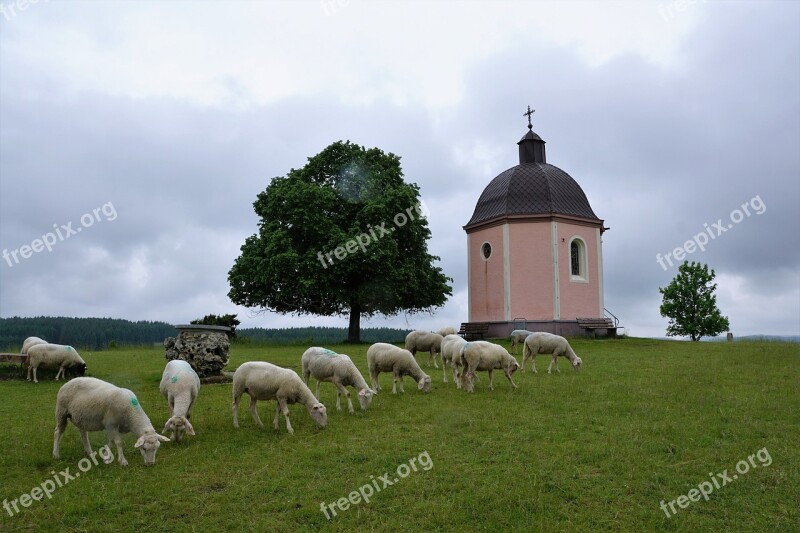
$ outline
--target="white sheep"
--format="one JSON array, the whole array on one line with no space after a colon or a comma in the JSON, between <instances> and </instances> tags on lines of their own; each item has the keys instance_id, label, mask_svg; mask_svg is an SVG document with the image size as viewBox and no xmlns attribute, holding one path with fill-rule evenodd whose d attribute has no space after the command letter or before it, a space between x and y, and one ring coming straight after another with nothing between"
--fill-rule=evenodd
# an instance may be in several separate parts
<instances>
[{"instance_id":1,"label":"white sheep","mask_svg":"<svg viewBox=\"0 0 800 533\"><path fill-rule=\"evenodd\" d=\"M319 402L295 371L265 362L257 361L244 363L238 367L234 374L233 381L233 402L232 406L234 427L238 429L238 403L243 393L247 393L250 397L249 409L254 420L260 428L264 427L256 409L256 401L261 400L276 400L276 409L273 426L277 431L279 415L282 411L285 418L287 430L290 434L295 433L290 423L288 404L293 403L301 403L307 407L310 417L323 429L327 424L326 406Z\"/></svg>"},{"instance_id":2,"label":"white sheep","mask_svg":"<svg viewBox=\"0 0 800 533\"><path fill-rule=\"evenodd\" d=\"M409 351L387 343L375 343L367 350L367 358L372 388L377 391L381 389L378 377L381 372L393 372L393 394L396 394L397 383L400 382L400 392L404 393L403 376L409 375L416 381L419 389L426 393L430 391L432 378L423 372L413 355Z\"/></svg>"},{"instance_id":3,"label":"white sheep","mask_svg":"<svg viewBox=\"0 0 800 533\"><path fill-rule=\"evenodd\" d=\"M65 369L74 367L77 368L79 375L84 376L86 369L86 364L76 350L70 346L46 343L33 345L28 348L28 367L27 380L31 381L31 370L33 373L33 381L38 384L37 375L37 370L39 366L59 368L55 378L58 382L60 376L65 376Z\"/></svg>"},{"instance_id":4,"label":"white sheep","mask_svg":"<svg viewBox=\"0 0 800 533\"><path fill-rule=\"evenodd\" d=\"M510 336L511 344L511 348L510 352L513 354L516 354L516 348L517 344L523 343L527 336L533 332L526 330L513 330Z\"/></svg>"},{"instance_id":5,"label":"white sheep","mask_svg":"<svg viewBox=\"0 0 800 533\"><path fill-rule=\"evenodd\" d=\"M520 366L516 359L501 346L487 341L466 342L462 347L460 353L464 368L462 372L462 381L466 378L464 389L468 392L474 392L474 381L476 371L488 371L489 379L489 389L493 391L492 373L494 369L501 369L513 387L517 389L517 385L513 382L512 375Z\"/></svg>"},{"instance_id":6,"label":"white sheep","mask_svg":"<svg viewBox=\"0 0 800 533\"><path fill-rule=\"evenodd\" d=\"M27 354L29 348L35 345L40 344L46 344L48 342L38 337L27 337L23 343L21 351L22 354Z\"/></svg>"},{"instance_id":7,"label":"white sheep","mask_svg":"<svg viewBox=\"0 0 800 533\"><path fill-rule=\"evenodd\" d=\"M458 371L461 366L461 361L460 352L461 348L467 341L455 334L446 335L441 344L441 355L443 367L443 381L447 384L446 369L448 365L452 368L453 379L456 384L457 388L461 388L461 382Z\"/></svg>"},{"instance_id":8,"label":"white sheep","mask_svg":"<svg viewBox=\"0 0 800 533\"><path fill-rule=\"evenodd\" d=\"M320 383L324 381L333 383L337 389L336 409L341 410L340 399L343 394L347 399L349 412L354 412L353 406L347 386L351 386L358 391L357 396L362 410L366 410L376 392L369 387L359 370L347 355L337 353L321 347L311 347L304 352L301 359L303 381L308 385L311 374L317 380L316 397L319 398Z\"/></svg>"},{"instance_id":9,"label":"white sheep","mask_svg":"<svg viewBox=\"0 0 800 533\"><path fill-rule=\"evenodd\" d=\"M443 337L445 337L448 335L455 335L457 334L457 330L455 328L451 327L445 327L435 332Z\"/></svg>"},{"instance_id":10,"label":"white sheep","mask_svg":"<svg viewBox=\"0 0 800 533\"><path fill-rule=\"evenodd\" d=\"M181 440L184 432L194 437L195 432L190 421L192 407L199 393L200 385L200 380L197 374L188 362L176 359L168 362L163 373L159 388L161 393L168 402L170 411L170 416L161 433L171 430L171 438L177 442Z\"/></svg>"},{"instance_id":11,"label":"white sheep","mask_svg":"<svg viewBox=\"0 0 800 533\"><path fill-rule=\"evenodd\" d=\"M430 352L429 367L432 360L434 367L438 369L438 365L436 362L436 354L440 353L443 336L436 333L416 330L411 332L406 336L405 343L405 349L409 351L415 356L417 351L426 352Z\"/></svg>"},{"instance_id":12,"label":"white sheep","mask_svg":"<svg viewBox=\"0 0 800 533\"><path fill-rule=\"evenodd\" d=\"M530 357L532 358L533 373L537 373L535 362L535 358L537 354L552 354L552 359L548 368L548 374L551 373L551 369L555 364L556 371L560 373L557 360L558 356L563 356L569 359L575 371L579 371L582 362L581 358L577 356L565 338L560 336L544 332L539 332L529 335L524 341L522 368L524 372L525 361Z\"/></svg>"},{"instance_id":13,"label":"white sheep","mask_svg":"<svg viewBox=\"0 0 800 533\"><path fill-rule=\"evenodd\" d=\"M170 438L157 434L149 419L133 392L98 379L87 377L78 377L68 382L61 387L57 395L55 415L56 419L53 454L54 459L60 459L60 440L66 428L68 419L72 421L80 432L85 454L90 457L92 453L87 432L105 430L110 448L112 441L117 445L118 461L123 467L129 465L123 454L123 444L120 434L131 432L138 436L135 446L142 454L145 464L149 466L155 464L156 453L161 442L168 442ZM113 453L103 458L106 464L113 462Z\"/></svg>"}]
</instances>

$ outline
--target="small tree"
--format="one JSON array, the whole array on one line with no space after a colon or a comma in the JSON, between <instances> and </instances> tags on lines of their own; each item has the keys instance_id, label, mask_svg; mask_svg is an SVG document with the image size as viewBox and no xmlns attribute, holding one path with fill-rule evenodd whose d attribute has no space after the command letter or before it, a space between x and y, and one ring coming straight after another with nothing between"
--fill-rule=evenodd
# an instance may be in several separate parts
<instances>
[{"instance_id":1,"label":"small tree","mask_svg":"<svg viewBox=\"0 0 800 533\"><path fill-rule=\"evenodd\" d=\"M210 313L201 319L192 320L189 324L199 324L208 325L225 326L229 327L228 338L231 340L236 338L236 328L240 323L236 314L227 314L219 316Z\"/></svg>"},{"instance_id":2,"label":"small tree","mask_svg":"<svg viewBox=\"0 0 800 533\"><path fill-rule=\"evenodd\" d=\"M667 336L689 336L692 341L699 341L702 336L715 336L729 329L729 319L723 316L717 306L714 291L718 288L716 284L711 283L715 277L715 273L713 269L709 272L707 265L693 262L691 264L687 261L680 265L678 273L666 288L659 288L659 292L664 296L660 310L661 316L670 318L667 330Z\"/></svg>"}]
</instances>

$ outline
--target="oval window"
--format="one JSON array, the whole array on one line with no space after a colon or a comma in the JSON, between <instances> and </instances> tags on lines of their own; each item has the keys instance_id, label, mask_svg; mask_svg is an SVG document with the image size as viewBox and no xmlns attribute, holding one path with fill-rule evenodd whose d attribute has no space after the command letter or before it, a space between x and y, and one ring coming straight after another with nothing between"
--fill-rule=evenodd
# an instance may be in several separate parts
<instances>
[{"instance_id":1,"label":"oval window","mask_svg":"<svg viewBox=\"0 0 800 533\"><path fill-rule=\"evenodd\" d=\"M491 255L492 251L492 249L491 245L487 242L482 245L481 250L482 255L484 259L488 259Z\"/></svg>"}]
</instances>

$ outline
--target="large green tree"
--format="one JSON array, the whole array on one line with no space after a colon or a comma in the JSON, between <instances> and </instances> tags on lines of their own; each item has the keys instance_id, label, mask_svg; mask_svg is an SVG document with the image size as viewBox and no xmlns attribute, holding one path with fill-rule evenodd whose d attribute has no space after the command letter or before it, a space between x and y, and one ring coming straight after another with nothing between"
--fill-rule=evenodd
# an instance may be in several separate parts
<instances>
[{"instance_id":1,"label":"large green tree","mask_svg":"<svg viewBox=\"0 0 800 533\"><path fill-rule=\"evenodd\" d=\"M453 282L433 263L440 258L428 254L427 243L430 233L420 201L418 185L404 182L399 157L376 148L369 149L347 142L339 141L327 147L300 169L291 169L285 177L275 177L253 205L260 219L258 233L247 238L229 274L230 297L233 302L244 306L283 313L349 316L348 342L360 342L360 317L429 311L443 305L453 292L447 282Z\"/></svg>"},{"instance_id":2,"label":"large green tree","mask_svg":"<svg viewBox=\"0 0 800 533\"><path fill-rule=\"evenodd\" d=\"M698 341L704 336L715 336L729 329L729 321L727 317L723 316L717 306L715 291L717 287L713 282L715 275L713 268L710 272L706 264L684 262L679 268L678 275L664 288L659 288L660 293L664 296L660 310L661 316L670 318L666 332L668 336L689 336L692 341Z\"/></svg>"}]
</instances>

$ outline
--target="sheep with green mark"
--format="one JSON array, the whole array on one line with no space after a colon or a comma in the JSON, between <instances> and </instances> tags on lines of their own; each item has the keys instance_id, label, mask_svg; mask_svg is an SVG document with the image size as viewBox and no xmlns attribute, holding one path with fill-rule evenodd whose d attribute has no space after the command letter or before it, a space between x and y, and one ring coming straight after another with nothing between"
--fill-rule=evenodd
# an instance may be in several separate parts
<instances>
[{"instance_id":1,"label":"sheep with green mark","mask_svg":"<svg viewBox=\"0 0 800 533\"><path fill-rule=\"evenodd\" d=\"M337 387L336 409L341 410L340 401L341 396L346 396L349 412L353 413L354 409L347 386L352 386L357 392L357 396L362 410L366 410L376 392L369 387L362 375L349 356L337 353L321 347L311 347L304 352L301 358L302 376L304 381L307 386L311 375L317 380L316 395L319 399L320 382L331 382Z\"/></svg>"},{"instance_id":2,"label":"sheep with green mark","mask_svg":"<svg viewBox=\"0 0 800 533\"><path fill-rule=\"evenodd\" d=\"M92 452L87 432L105 430L109 446L112 442L116 444L119 465L124 466L129 465L123 454L123 442L120 434L131 432L138 436L135 447L140 450L146 466L154 465L156 454L161 442L170 441L167 437L157 434L147 415L133 392L98 379L87 377L78 377L68 382L61 387L57 395L55 412L56 424L54 436L53 458L60 459L60 441L69 420L79 429L86 457L90 457ZM103 459L106 464L113 462L113 454Z\"/></svg>"},{"instance_id":3,"label":"sheep with green mark","mask_svg":"<svg viewBox=\"0 0 800 533\"><path fill-rule=\"evenodd\" d=\"M194 436L195 431L190 421L191 411L200 389L200 381L197 374L188 362L176 359L168 362L164 370L160 384L160 392L168 402L170 411L170 417L167 421L161 433L171 432L171 438L177 442L181 441L184 433Z\"/></svg>"},{"instance_id":4,"label":"sheep with green mark","mask_svg":"<svg viewBox=\"0 0 800 533\"><path fill-rule=\"evenodd\" d=\"M40 366L45 367L56 367L59 369L56 375L56 381L58 381L60 376L65 376L65 370L68 368L76 368L80 376L84 376L86 369L86 364L76 350L70 346L55 344L45 343L43 344L36 344L28 348L27 352L28 356L28 367L27 380L31 381L31 372L33 375L33 381L38 384L37 375L37 371Z\"/></svg>"}]
</instances>

